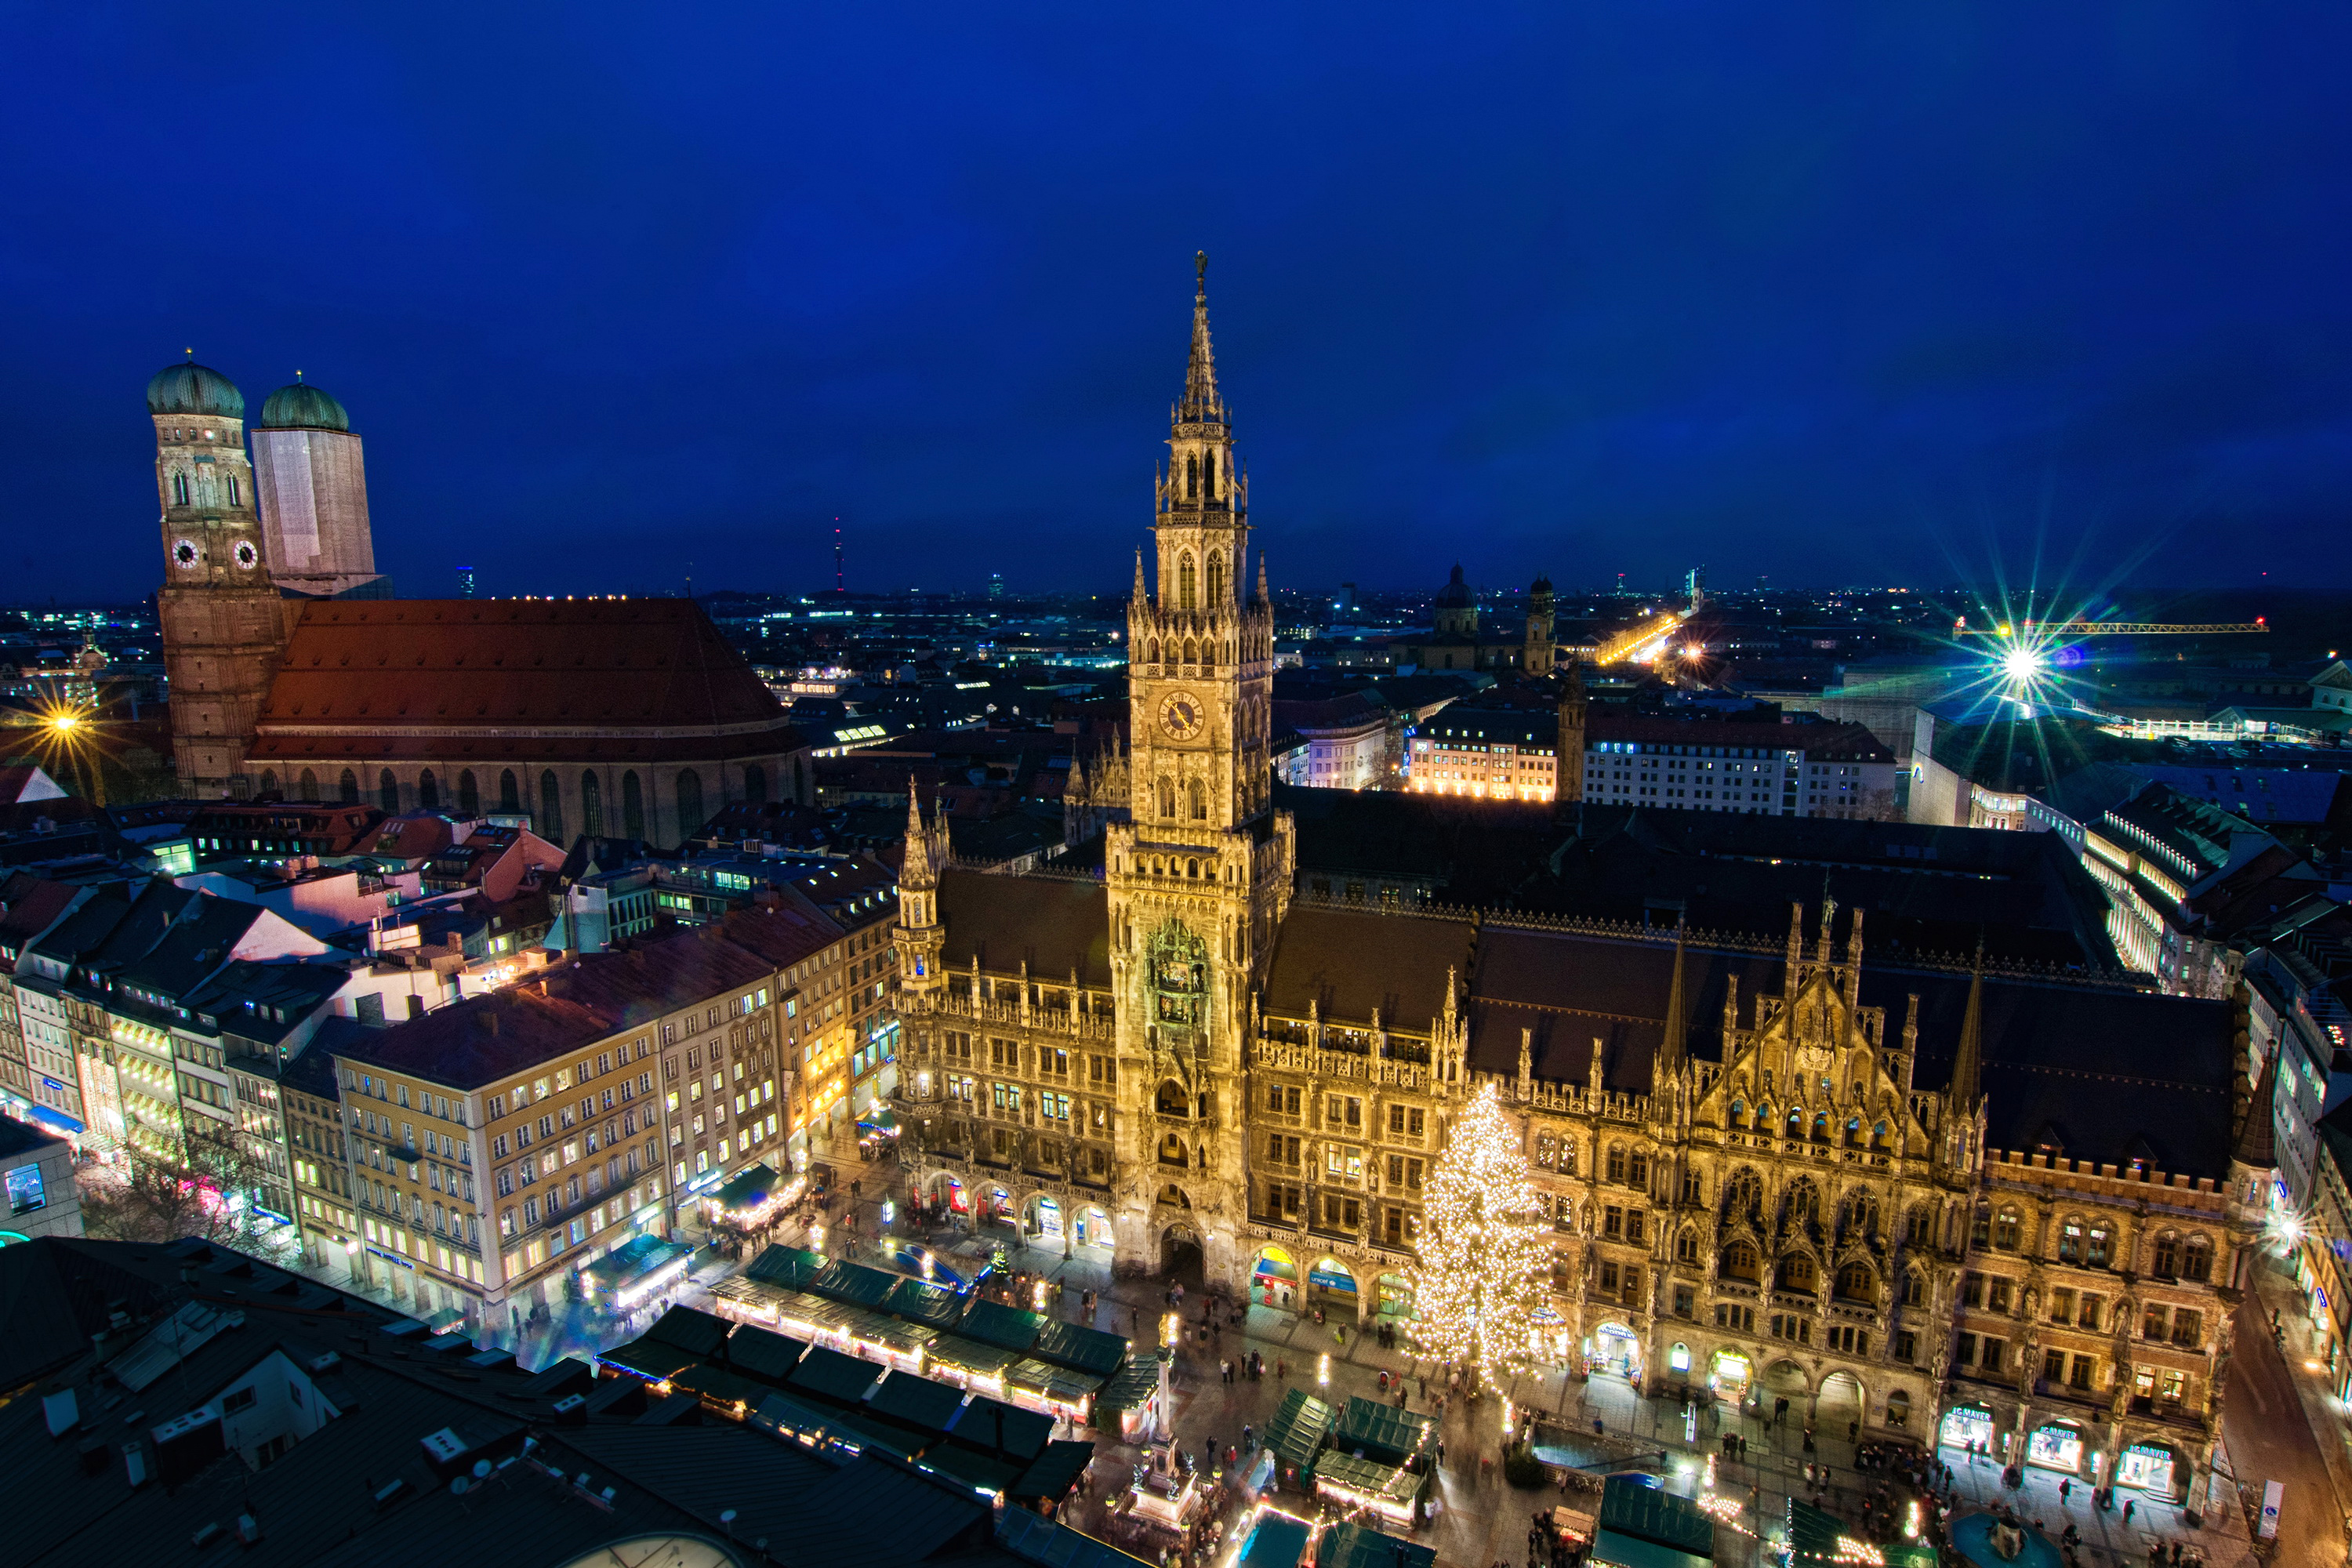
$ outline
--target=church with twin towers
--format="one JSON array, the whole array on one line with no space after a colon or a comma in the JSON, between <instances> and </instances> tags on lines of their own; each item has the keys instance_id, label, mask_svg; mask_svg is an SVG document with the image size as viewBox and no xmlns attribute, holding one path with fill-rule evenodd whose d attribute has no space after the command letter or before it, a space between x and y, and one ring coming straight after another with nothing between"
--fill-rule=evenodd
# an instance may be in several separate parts
<instances>
[{"instance_id":1,"label":"church with twin towers","mask_svg":"<svg viewBox=\"0 0 2352 1568\"><path fill-rule=\"evenodd\" d=\"M730 803L813 799L809 751L773 695L691 599L403 599L377 569L362 441L341 403L303 380L272 392L248 431L244 397L233 381L190 357L154 374L145 395L155 442L163 581L157 595L176 773L183 794L203 798L367 803L392 814L423 809L515 818L559 844L583 836L676 845Z\"/></svg>"}]
</instances>

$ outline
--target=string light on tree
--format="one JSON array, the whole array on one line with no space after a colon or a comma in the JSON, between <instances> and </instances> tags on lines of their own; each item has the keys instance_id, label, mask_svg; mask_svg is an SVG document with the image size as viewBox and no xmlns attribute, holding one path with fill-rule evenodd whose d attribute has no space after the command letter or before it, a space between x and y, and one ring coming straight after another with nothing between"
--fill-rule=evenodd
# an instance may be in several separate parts
<instances>
[{"instance_id":1,"label":"string light on tree","mask_svg":"<svg viewBox=\"0 0 2352 1568\"><path fill-rule=\"evenodd\" d=\"M1424 1193L1424 1228L1412 1276L1416 1312L1412 1336L1423 1351L1460 1366L1470 1378L1501 1385L1510 1373L1533 1364L1538 1310L1548 1300L1550 1257L1539 1200L1530 1181L1519 1131L1490 1083L1454 1118Z\"/></svg>"}]
</instances>

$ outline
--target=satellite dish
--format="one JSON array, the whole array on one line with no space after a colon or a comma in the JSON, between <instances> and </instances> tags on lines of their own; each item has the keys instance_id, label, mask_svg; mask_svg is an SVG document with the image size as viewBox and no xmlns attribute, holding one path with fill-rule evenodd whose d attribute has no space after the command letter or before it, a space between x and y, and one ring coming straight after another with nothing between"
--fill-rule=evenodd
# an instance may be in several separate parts
<instances>
[{"instance_id":1,"label":"satellite dish","mask_svg":"<svg viewBox=\"0 0 2352 1568\"><path fill-rule=\"evenodd\" d=\"M478 1480L488 1478L493 1473L493 1467L488 1459L478 1459L472 1468L472 1476Z\"/></svg>"},{"instance_id":2,"label":"satellite dish","mask_svg":"<svg viewBox=\"0 0 2352 1568\"><path fill-rule=\"evenodd\" d=\"M450 1480L448 1489L454 1495L462 1496L468 1489L469 1482L467 1476L460 1475Z\"/></svg>"}]
</instances>

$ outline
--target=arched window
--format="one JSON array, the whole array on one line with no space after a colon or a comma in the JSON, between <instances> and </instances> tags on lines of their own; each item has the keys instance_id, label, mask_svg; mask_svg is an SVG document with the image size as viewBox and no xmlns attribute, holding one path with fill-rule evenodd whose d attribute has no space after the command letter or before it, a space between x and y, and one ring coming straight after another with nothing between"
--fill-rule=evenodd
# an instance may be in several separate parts
<instances>
[{"instance_id":1,"label":"arched window","mask_svg":"<svg viewBox=\"0 0 2352 1568\"><path fill-rule=\"evenodd\" d=\"M1188 1163L1184 1144L1175 1133L1171 1132L1164 1137L1159 1147L1158 1157L1160 1164L1179 1168L1184 1168Z\"/></svg>"},{"instance_id":2,"label":"arched window","mask_svg":"<svg viewBox=\"0 0 2352 1568\"><path fill-rule=\"evenodd\" d=\"M2110 1267L2111 1239L2109 1229L2102 1225L2095 1225L2088 1231L2085 1241L2084 1264L2086 1268L2104 1268Z\"/></svg>"},{"instance_id":3,"label":"arched window","mask_svg":"<svg viewBox=\"0 0 2352 1568\"><path fill-rule=\"evenodd\" d=\"M1191 816L1195 821L1205 821L1208 816L1207 796L1204 784L1200 780L1192 780L1190 784L1190 795Z\"/></svg>"},{"instance_id":4,"label":"arched window","mask_svg":"<svg viewBox=\"0 0 2352 1568\"><path fill-rule=\"evenodd\" d=\"M437 779L430 769L420 771L417 787L417 796L420 808L426 811L437 811L440 805Z\"/></svg>"},{"instance_id":5,"label":"arched window","mask_svg":"<svg viewBox=\"0 0 2352 1568\"><path fill-rule=\"evenodd\" d=\"M382 809L388 815L397 815L399 811L399 788L397 780L390 769L381 770L378 783L379 803Z\"/></svg>"},{"instance_id":6,"label":"arched window","mask_svg":"<svg viewBox=\"0 0 2352 1568\"><path fill-rule=\"evenodd\" d=\"M583 834L590 837L602 837L604 834L601 797L601 782L593 770L584 770L580 780Z\"/></svg>"},{"instance_id":7,"label":"arched window","mask_svg":"<svg viewBox=\"0 0 2352 1568\"><path fill-rule=\"evenodd\" d=\"M1789 1110L1785 1128L1785 1136L1791 1141L1801 1139L1804 1135L1804 1120L1801 1109L1792 1106Z\"/></svg>"},{"instance_id":8,"label":"arched window","mask_svg":"<svg viewBox=\"0 0 2352 1568\"><path fill-rule=\"evenodd\" d=\"M1171 779L1163 776L1157 783L1158 814L1162 819L1173 820L1177 816L1177 797L1175 785Z\"/></svg>"},{"instance_id":9,"label":"arched window","mask_svg":"<svg viewBox=\"0 0 2352 1568\"><path fill-rule=\"evenodd\" d=\"M622 782L623 823L624 835L633 840L642 840L646 837L643 795L639 775L634 769L625 773ZM759 770L755 767L747 770L747 777L758 774Z\"/></svg>"},{"instance_id":10,"label":"arched window","mask_svg":"<svg viewBox=\"0 0 2352 1568\"><path fill-rule=\"evenodd\" d=\"M1848 1146L1858 1146L1863 1142L1862 1125L1858 1117L1851 1117L1847 1122L1845 1131L1845 1142Z\"/></svg>"},{"instance_id":11,"label":"arched window","mask_svg":"<svg viewBox=\"0 0 2352 1568\"><path fill-rule=\"evenodd\" d=\"M2070 1264L2078 1264L2083 1260L2084 1227L2080 1216L2068 1216L2060 1224L2057 1254L2060 1261Z\"/></svg>"},{"instance_id":12,"label":"arched window","mask_svg":"<svg viewBox=\"0 0 2352 1568\"><path fill-rule=\"evenodd\" d=\"M1734 1243L1721 1253L1719 1271L1723 1277L1755 1284L1759 1281L1759 1259L1756 1248L1743 1241Z\"/></svg>"},{"instance_id":13,"label":"arched window","mask_svg":"<svg viewBox=\"0 0 2352 1568\"><path fill-rule=\"evenodd\" d=\"M1179 607L1189 612L1197 608L1195 563L1189 552L1182 552L1179 560ZM1185 662L1192 662L1192 653L1188 644Z\"/></svg>"},{"instance_id":14,"label":"arched window","mask_svg":"<svg viewBox=\"0 0 2352 1568\"><path fill-rule=\"evenodd\" d=\"M1207 603L1213 609L1223 603L1224 585L1224 565L1221 551L1212 551L1207 557Z\"/></svg>"},{"instance_id":15,"label":"arched window","mask_svg":"<svg viewBox=\"0 0 2352 1568\"><path fill-rule=\"evenodd\" d=\"M1743 1100L1736 1099L1729 1104L1728 1125L1736 1129L1743 1125L1746 1113L1746 1108Z\"/></svg>"},{"instance_id":16,"label":"arched window","mask_svg":"<svg viewBox=\"0 0 2352 1568\"><path fill-rule=\"evenodd\" d=\"M499 782L499 812L505 815L520 815L522 811L518 776L512 769L502 770Z\"/></svg>"},{"instance_id":17,"label":"arched window","mask_svg":"<svg viewBox=\"0 0 2352 1568\"><path fill-rule=\"evenodd\" d=\"M2157 1278L2168 1279L2178 1278L2180 1251L2178 1238L2174 1233L2168 1231L2159 1235L2153 1245L2152 1271Z\"/></svg>"},{"instance_id":18,"label":"arched window","mask_svg":"<svg viewBox=\"0 0 2352 1568\"><path fill-rule=\"evenodd\" d=\"M461 816L470 818L480 816L480 798L478 780L471 769L461 770L457 784L457 807Z\"/></svg>"},{"instance_id":19,"label":"arched window","mask_svg":"<svg viewBox=\"0 0 2352 1568\"><path fill-rule=\"evenodd\" d=\"M1199 468L1197 458L1189 456L1186 459L1186 496L1188 500L1197 500L1199 493Z\"/></svg>"},{"instance_id":20,"label":"arched window","mask_svg":"<svg viewBox=\"0 0 2352 1568\"><path fill-rule=\"evenodd\" d=\"M1783 1223L1791 1227L1809 1226L1818 1223L1819 1206L1819 1193L1811 1181L1800 1178L1790 1188L1783 1206Z\"/></svg>"},{"instance_id":21,"label":"arched window","mask_svg":"<svg viewBox=\"0 0 2352 1568\"><path fill-rule=\"evenodd\" d=\"M1741 1215L1752 1215L1761 1209L1762 1187L1760 1178L1752 1169L1743 1167L1733 1175L1724 1190L1724 1210L1726 1218Z\"/></svg>"},{"instance_id":22,"label":"arched window","mask_svg":"<svg viewBox=\"0 0 2352 1568\"><path fill-rule=\"evenodd\" d=\"M1933 1245L1935 1231L1934 1211L1927 1205L1916 1205L1909 1211L1906 1219L1906 1239L1914 1247Z\"/></svg>"},{"instance_id":23,"label":"arched window","mask_svg":"<svg viewBox=\"0 0 2352 1568\"><path fill-rule=\"evenodd\" d=\"M1197 644L1188 639L1181 646L1181 662L1187 666L1197 664L1199 657Z\"/></svg>"},{"instance_id":24,"label":"arched window","mask_svg":"<svg viewBox=\"0 0 2352 1568\"><path fill-rule=\"evenodd\" d=\"M1901 1304L1910 1308L1926 1304L1926 1288L1923 1277L1916 1270L1906 1270L1901 1277L1899 1288Z\"/></svg>"},{"instance_id":25,"label":"arched window","mask_svg":"<svg viewBox=\"0 0 2352 1568\"><path fill-rule=\"evenodd\" d=\"M2206 1281L2210 1278L2212 1260L2212 1248L2210 1241L2203 1236L2193 1236L2185 1242L2182 1252L2181 1277L2189 1280Z\"/></svg>"},{"instance_id":26,"label":"arched window","mask_svg":"<svg viewBox=\"0 0 2352 1568\"><path fill-rule=\"evenodd\" d=\"M560 782L552 770L543 771L540 784L540 808L537 830L541 837L560 845L565 842Z\"/></svg>"},{"instance_id":27,"label":"arched window","mask_svg":"<svg viewBox=\"0 0 2352 1568\"><path fill-rule=\"evenodd\" d=\"M1999 1250L2014 1252L2019 1248L2021 1235L2021 1217L2017 1209L2005 1207L1995 1215L1991 1236L1991 1245Z\"/></svg>"},{"instance_id":28,"label":"arched window","mask_svg":"<svg viewBox=\"0 0 2352 1568\"><path fill-rule=\"evenodd\" d=\"M1889 1131L1887 1123L1884 1121L1879 1121L1874 1127L1871 1139L1871 1146L1874 1151L1885 1152L1889 1148Z\"/></svg>"},{"instance_id":29,"label":"arched window","mask_svg":"<svg viewBox=\"0 0 2352 1568\"><path fill-rule=\"evenodd\" d=\"M306 803L317 803L320 798L320 786L316 773L312 769L305 768L299 777L298 784L299 798Z\"/></svg>"},{"instance_id":30,"label":"arched window","mask_svg":"<svg viewBox=\"0 0 2352 1568\"><path fill-rule=\"evenodd\" d=\"M1808 1254L1795 1253L1784 1258L1780 1267L1778 1285L1780 1289L1800 1292L1811 1292L1816 1289L1818 1276L1814 1261Z\"/></svg>"},{"instance_id":31,"label":"arched window","mask_svg":"<svg viewBox=\"0 0 2352 1568\"><path fill-rule=\"evenodd\" d=\"M1605 1179L1613 1184L1623 1184L1626 1174L1626 1152L1623 1145L1613 1143L1607 1150L1605 1159Z\"/></svg>"},{"instance_id":32,"label":"arched window","mask_svg":"<svg viewBox=\"0 0 2352 1568\"><path fill-rule=\"evenodd\" d=\"M1831 1141L1830 1121L1826 1112L1820 1112L1815 1115L1812 1129L1812 1139L1815 1142L1827 1143Z\"/></svg>"},{"instance_id":33,"label":"arched window","mask_svg":"<svg viewBox=\"0 0 2352 1568\"><path fill-rule=\"evenodd\" d=\"M694 769L680 771L677 784L680 834L681 839L698 834L706 823L702 786L698 774Z\"/></svg>"},{"instance_id":34,"label":"arched window","mask_svg":"<svg viewBox=\"0 0 2352 1568\"><path fill-rule=\"evenodd\" d=\"M756 763L745 765L743 776L743 798L748 804L763 805L767 798L767 783L763 767Z\"/></svg>"},{"instance_id":35,"label":"arched window","mask_svg":"<svg viewBox=\"0 0 2352 1568\"><path fill-rule=\"evenodd\" d=\"M1864 1304L1874 1304L1876 1298L1876 1279L1866 1265L1853 1263L1842 1268L1835 1278L1835 1293L1839 1300Z\"/></svg>"},{"instance_id":36,"label":"arched window","mask_svg":"<svg viewBox=\"0 0 2352 1568\"><path fill-rule=\"evenodd\" d=\"M1686 1227L1678 1233L1675 1244L1675 1256L1678 1262L1688 1264L1696 1262L1698 1255L1698 1241L1696 1230Z\"/></svg>"},{"instance_id":37,"label":"arched window","mask_svg":"<svg viewBox=\"0 0 2352 1568\"><path fill-rule=\"evenodd\" d=\"M352 770L347 768L342 770L339 783L339 798L345 804L357 805L361 798L361 791L359 780Z\"/></svg>"},{"instance_id":38,"label":"arched window","mask_svg":"<svg viewBox=\"0 0 2352 1568\"><path fill-rule=\"evenodd\" d=\"M1185 873L1187 878L1192 879L1198 879L1200 873L1200 861L1195 858L1187 859Z\"/></svg>"},{"instance_id":39,"label":"arched window","mask_svg":"<svg viewBox=\"0 0 2352 1568\"><path fill-rule=\"evenodd\" d=\"M258 795L264 798L275 797L280 793L278 776L273 770L265 769L258 779Z\"/></svg>"},{"instance_id":40,"label":"arched window","mask_svg":"<svg viewBox=\"0 0 2352 1568\"><path fill-rule=\"evenodd\" d=\"M1911 1408L1911 1396L1906 1390L1896 1389L1888 1394L1885 1405L1887 1425L1894 1428L1901 1428L1906 1426Z\"/></svg>"},{"instance_id":41,"label":"arched window","mask_svg":"<svg viewBox=\"0 0 2352 1568\"><path fill-rule=\"evenodd\" d=\"M186 475L183 473L175 473L173 477L173 483L175 503L180 506L184 507L190 504L189 490Z\"/></svg>"},{"instance_id":42,"label":"arched window","mask_svg":"<svg viewBox=\"0 0 2352 1568\"><path fill-rule=\"evenodd\" d=\"M1156 638L1149 640L1146 646L1146 654L1144 663L1156 667L1160 661L1160 646Z\"/></svg>"},{"instance_id":43,"label":"arched window","mask_svg":"<svg viewBox=\"0 0 2352 1568\"><path fill-rule=\"evenodd\" d=\"M1216 639L1203 639L1200 647L1200 662L1204 672L1212 670L1216 667L1218 658Z\"/></svg>"},{"instance_id":44,"label":"arched window","mask_svg":"<svg viewBox=\"0 0 2352 1568\"><path fill-rule=\"evenodd\" d=\"M1178 1082L1172 1079L1162 1081L1155 1094L1155 1107L1160 1113L1188 1118L1192 1113L1191 1098Z\"/></svg>"},{"instance_id":45,"label":"arched window","mask_svg":"<svg viewBox=\"0 0 2352 1568\"><path fill-rule=\"evenodd\" d=\"M1207 500L1214 500L1217 494L1217 456L1213 450L1204 455L1203 461L1204 493Z\"/></svg>"}]
</instances>

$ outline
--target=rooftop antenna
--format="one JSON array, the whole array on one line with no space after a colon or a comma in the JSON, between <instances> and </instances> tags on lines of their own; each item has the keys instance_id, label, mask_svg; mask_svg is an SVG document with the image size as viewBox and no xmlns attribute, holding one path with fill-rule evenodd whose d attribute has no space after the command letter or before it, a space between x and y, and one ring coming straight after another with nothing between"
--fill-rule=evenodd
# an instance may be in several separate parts
<instances>
[{"instance_id":1,"label":"rooftop antenna","mask_svg":"<svg viewBox=\"0 0 2352 1568\"><path fill-rule=\"evenodd\" d=\"M834 547L836 569L836 595L845 595L845 580L844 565L844 550L840 520L837 516L835 521Z\"/></svg>"}]
</instances>

